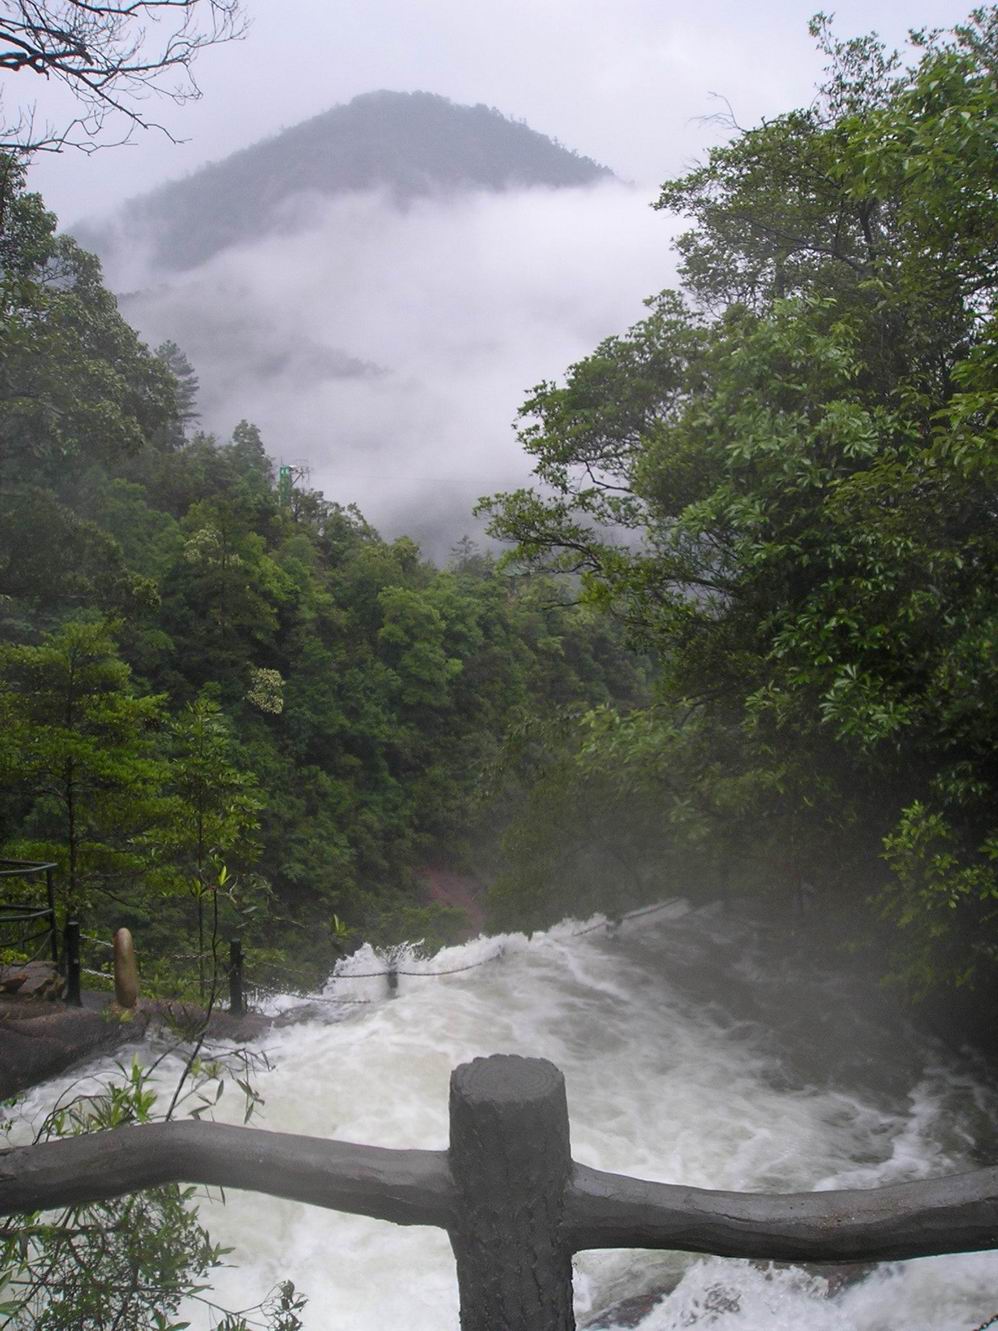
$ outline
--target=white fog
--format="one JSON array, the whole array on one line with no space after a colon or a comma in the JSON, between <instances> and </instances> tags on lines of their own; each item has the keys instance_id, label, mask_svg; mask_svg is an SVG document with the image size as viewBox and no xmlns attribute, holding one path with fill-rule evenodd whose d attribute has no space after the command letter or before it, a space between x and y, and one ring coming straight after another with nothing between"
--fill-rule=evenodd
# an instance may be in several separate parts
<instances>
[{"instance_id":1,"label":"white fog","mask_svg":"<svg viewBox=\"0 0 998 1331\"><path fill-rule=\"evenodd\" d=\"M141 268L132 245L107 270L125 314L153 345L171 338L186 352L201 380L201 427L225 436L243 416L260 426L268 451L286 462L309 464L312 484L340 503L355 502L384 535L408 532L440 559L464 532L478 530L469 513L479 495L528 482L530 465L511 427L528 390L542 378L555 378L602 340L641 318L644 298L668 283L674 270L669 244L676 225L652 210L647 190L614 182L577 189L476 192L418 200L403 211L382 195L354 194L331 201L299 198L287 213L285 233L225 251L194 271L168 275Z\"/></svg>"}]
</instances>

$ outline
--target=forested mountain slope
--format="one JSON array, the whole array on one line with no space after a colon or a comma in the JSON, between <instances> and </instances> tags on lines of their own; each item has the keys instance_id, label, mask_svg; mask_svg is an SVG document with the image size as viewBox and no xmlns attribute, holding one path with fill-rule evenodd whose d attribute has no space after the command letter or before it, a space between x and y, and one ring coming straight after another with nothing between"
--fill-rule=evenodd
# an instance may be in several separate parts
<instances>
[{"instance_id":1,"label":"forested mountain slope","mask_svg":"<svg viewBox=\"0 0 998 1331\"><path fill-rule=\"evenodd\" d=\"M14 189L7 200L2 248L0 566L0 854L58 860L63 901L92 923L132 925L146 954L193 951L191 932L216 905L261 948L286 947L290 936L328 968L334 915L367 937L444 936L458 921L446 909L424 910L416 871L428 863L483 869L511 813L500 798L480 800L508 732L559 712L644 694L643 669L625 654L616 627L568 604L572 595L542 580L510 580L465 541L444 570L427 563L411 539L382 540L359 512L278 475L255 427L243 421L226 440L196 431L196 380L175 345L151 353L121 317L94 258L56 230L38 197Z\"/></svg>"},{"instance_id":2,"label":"forested mountain slope","mask_svg":"<svg viewBox=\"0 0 998 1331\"><path fill-rule=\"evenodd\" d=\"M150 245L150 257L157 268L180 270L194 267L227 247L286 227L288 202L303 193L327 197L358 191L385 189L399 204L436 192L476 188L497 191L516 186L571 187L611 177L611 171L484 105L460 106L432 93L379 91L365 94L126 204L120 217L122 234ZM74 230L83 243L103 254L110 240L106 231L81 225Z\"/></svg>"}]
</instances>

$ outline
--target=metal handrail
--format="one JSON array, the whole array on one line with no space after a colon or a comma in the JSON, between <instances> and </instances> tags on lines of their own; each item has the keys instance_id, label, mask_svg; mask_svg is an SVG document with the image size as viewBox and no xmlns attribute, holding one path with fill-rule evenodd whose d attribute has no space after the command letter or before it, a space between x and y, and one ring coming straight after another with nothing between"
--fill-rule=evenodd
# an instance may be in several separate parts
<instances>
[{"instance_id":1,"label":"metal handrail","mask_svg":"<svg viewBox=\"0 0 998 1331\"><path fill-rule=\"evenodd\" d=\"M0 877L9 876L20 876L26 873L39 872L43 870L54 870L59 866L54 862L41 862L0 857L0 866L15 866L8 868L0 868Z\"/></svg>"},{"instance_id":2,"label":"metal handrail","mask_svg":"<svg viewBox=\"0 0 998 1331\"><path fill-rule=\"evenodd\" d=\"M0 923L22 922L30 919L48 917L51 959L57 966L59 962L58 931L55 896L54 874L58 866L55 862L33 861L9 858L0 858L0 878L27 877L44 873L46 882L47 906L41 907L21 903L0 901ZM32 935L28 941L32 941L36 935Z\"/></svg>"}]
</instances>

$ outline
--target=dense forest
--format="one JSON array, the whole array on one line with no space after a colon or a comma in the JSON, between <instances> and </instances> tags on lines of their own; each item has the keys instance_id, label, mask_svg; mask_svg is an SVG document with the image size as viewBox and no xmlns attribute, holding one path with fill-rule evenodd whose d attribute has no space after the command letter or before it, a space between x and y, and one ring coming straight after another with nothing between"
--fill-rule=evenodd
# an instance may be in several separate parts
<instances>
[{"instance_id":1,"label":"dense forest","mask_svg":"<svg viewBox=\"0 0 998 1331\"><path fill-rule=\"evenodd\" d=\"M150 957L191 950L173 940L194 924L223 864L228 872L225 927L245 926L261 948L292 945L328 968L331 920L345 921L359 939L446 938L462 925L458 912L422 906L415 871L427 865L487 870L513 817L516 792L498 774L509 735L537 718L639 699L649 671L624 651L617 628L546 579L503 577L492 559L461 541L445 571L428 566L410 540L383 541L355 509L339 505L275 469L254 426L242 421L224 442L196 431L196 378L178 347L148 351L119 315L95 259L55 230L55 220L8 169L4 235L3 395L5 404L0 569L3 854L57 860L63 871L66 907L95 923L132 926Z\"/></svg>"}]
</instances>

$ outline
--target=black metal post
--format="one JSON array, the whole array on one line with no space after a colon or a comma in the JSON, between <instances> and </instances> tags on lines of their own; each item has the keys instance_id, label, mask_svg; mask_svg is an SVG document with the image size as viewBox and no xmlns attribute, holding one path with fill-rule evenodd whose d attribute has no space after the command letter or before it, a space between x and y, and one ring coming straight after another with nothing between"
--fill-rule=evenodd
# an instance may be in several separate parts
<instances>
[{"instance_id":1,"label":"black metal post","mask_svg":"<svg viewBox=\"0 0 998 1331\"><path fill-rule=\"evenodd\" d=\"M243 1015L245 1011L243 995L243 956L241 939L235 938L230 941L229 978L230 1013L234 1015Z\"/></svg>"},{"instance_id":2,"label":"black metal post","mask_svg":"<svg viewBox=\"0 0 998 1331\"><path fill-rule=\"evenodd\" d=\"M69 919L65 927L65 951L67 992L66 1003L82 1007L81 988L80 925L76 919Z\"/></svg>"},{"instance_id":3,"label":"black metal post","mask_svg":"<svg viewBox=\"0 0 998 1331\"><path fill-rule=\"evenodd\" d=\"M58 934L53 870L52 866L47 866L46 873L47 899L48 903L50 926L50 944L53 963L58 967L59 959Z\"/></svg>"},{"instance_id":4,"label":"black metal post","mask_svg":"<svg viewBox=\"0 0 998 1331\"><path fill-rule=\"evenodd\" d=\"M398 989L398 973L397 964L393 962L389 964L389 968L386 973L387 988L390 997L396 997Z\"/></svg>"},{"instance_id":5,"label":"black metal post","mask_svg":"<svg viewBox=\"0 0 998 1331\"><path fill-rule=\"evenodd\" d=\"M462 1331L574 1331L571 1252L563 1226L565 1197L572 1170L565 1086L561 1072L547 1060L497 1055L457 1067L451 1078L449 1163L457 1192L457 1218L449 1233L457 1264Z\"/></svg>"}]
</instances>

